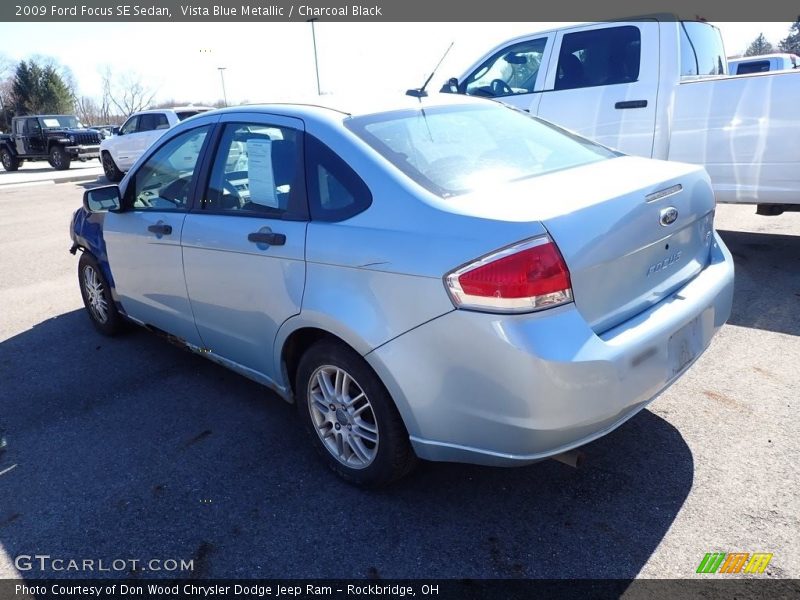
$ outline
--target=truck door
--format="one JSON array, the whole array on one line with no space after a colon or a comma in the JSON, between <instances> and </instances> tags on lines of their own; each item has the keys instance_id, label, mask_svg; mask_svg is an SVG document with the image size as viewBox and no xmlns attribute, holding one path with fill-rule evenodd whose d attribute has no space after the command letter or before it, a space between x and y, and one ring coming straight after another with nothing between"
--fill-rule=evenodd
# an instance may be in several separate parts
<instances>
[{"instance_id":1,"label":"truck door","mask_svg":"<svg viewBox=\"0 0 800 600\"><path fill-rule=\"evenodd\" d=\"M555 34L544 33L524 40L516 40L492 52L471 69L459 84L459 92L469 95L491 98L535 114L539 99L539 93L544 85L546 67Z\"/></svg>"},{"instance_id":2,"label":"truck door","mask_svg":"<svg viewBox=\"0 0 800 600\"><path fill-rule=\"evenodd\" d=\"M635 22L597 24L566 29L557 33L548 71L537 113L541 117L589 138L628 154L652 157L659 75L659 28L657 22L644 20Z\"/></svg>"}]
</instances>

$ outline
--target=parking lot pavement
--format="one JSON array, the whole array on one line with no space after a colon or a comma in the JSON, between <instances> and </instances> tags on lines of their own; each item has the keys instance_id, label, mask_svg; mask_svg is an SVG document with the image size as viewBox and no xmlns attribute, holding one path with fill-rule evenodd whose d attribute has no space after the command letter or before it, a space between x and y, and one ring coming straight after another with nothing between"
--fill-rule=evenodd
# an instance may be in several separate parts
<instances>
[{"instance_id":1,"label":"parking lot pavement","mask_svg":"<svg viewBox=\"0 0 800 600\"><path fill-rule=\"evenodd\" d=\"M0 168L0 190L4 189L4 186L27 186L52 183L59 183L79 181L98 181L106 182L102 167L98 160L88 160L84 162L73 161L69 169L62 171L54 170L46 161L30 162L24 162L16 172L8 172Z\"/></svg>"},{"instance_id":2,"label":"parking lot pavement","mask_svg":"<svg viewBox=\"0 0 800 600\"><path fill-rule=\"evenodd\" d=\"M324 467L297 425L293 408L258 385L138 329L113 341L96 333L83 313L76 278L77 258L68 254L67 222L84 189L78 184L0 190L0 421L8 430L9 450L0 459L0 577L40 577L53 572L15 571L14 556L39 553L66 558L194 559L193 573L143 573L204 577L692 577L705 552L773 552L774 556L763 577L800 577L800 499L800 421L797 416L800 381L800 214L758 218L752 207L718 206L717 223L736 260L737 276L733 316L706 353L679 382L643 412L611 434L587 446L588 464L578 471L551 460L517 470L425 463L410 477L380 492L364 492L341 482Z\"/></svg>"}]
</instances>

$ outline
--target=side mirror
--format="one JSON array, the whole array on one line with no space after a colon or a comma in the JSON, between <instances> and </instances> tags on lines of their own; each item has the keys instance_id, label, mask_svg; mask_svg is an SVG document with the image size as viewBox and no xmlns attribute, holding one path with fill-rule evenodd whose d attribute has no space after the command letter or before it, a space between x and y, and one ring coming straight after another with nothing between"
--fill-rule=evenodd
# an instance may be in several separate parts
<instances>
[{"instance_id":1,"label":"side mirror","mask_svg":"<svg viewBox=\"0 0 800 600\"><path fill-rule=\"evenodd\" d=\"M113 212L120 211L122 204L119 187L116 185L109 185L88 190L84 193L83 200L83 207L89 212Z\"/></svg>"},{"instance_id":2,"label":"side mirror","mask_svg":"<svg viewBox=\"0 0 800 600\"><path fill-rule=\"evenodd\" d=\"M111 130L111 134L114 135L122 135L120 128L121 127L112 127Z\"/></svg>"},{"instance_id":3,"label":"side mirror","mask_svg":"<svg viewBox=\"0 0 800 600\"><path fill-rule=\"evenodd\" d=\"M443 86L440 91L442 93L451 93L455 94L459 93L459 83L457 78L451 76Z\"/></svg>"}]
</instances>

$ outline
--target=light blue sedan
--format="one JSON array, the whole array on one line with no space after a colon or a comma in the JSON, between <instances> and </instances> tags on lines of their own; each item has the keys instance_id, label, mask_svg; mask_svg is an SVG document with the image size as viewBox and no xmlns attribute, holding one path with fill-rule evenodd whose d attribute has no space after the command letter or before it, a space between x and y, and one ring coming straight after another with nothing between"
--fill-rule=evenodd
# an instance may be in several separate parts
<instances>
[{"instance_id":1,"label":"light blue sedan","mask_svg":"<svg viewBox=\"0 0 800 600\"><path fill-rule=\"evenodd\" d=\"M492 101L444 95L438 98L402 98L367 106L260 105L218 110L188 119L163 136L134 165L120 185L89 190L72 223L73 252L80 250L79 283L89 318L102 334L117 334L129 320L267 386L296 406L324 460L343 478L362 485L380 485L406 474L418 459L518 466L563 454L609 432L640 411L695 361L731 313L734 262L713 226L715 203L708 177L701 167L625 156Z\"/></svg>"}]
</instances>

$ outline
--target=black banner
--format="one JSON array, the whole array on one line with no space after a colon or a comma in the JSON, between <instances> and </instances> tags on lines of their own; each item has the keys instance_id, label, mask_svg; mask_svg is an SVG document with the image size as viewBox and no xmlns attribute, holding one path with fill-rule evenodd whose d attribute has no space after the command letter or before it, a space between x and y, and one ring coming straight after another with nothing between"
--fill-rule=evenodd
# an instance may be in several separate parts
<instances>
[{"instance_id":1,"label":"black banner","mask_svg":"<svg viewBox=\"0 0 800 600\"><path fill-rule=\"evenodd\" d=\"M331 600L381 598L393 600L407 598L429 598L439 600L465 600L596 599L615 598L638 599L669 598L675 600L700 598L709 599L723 598L780 600L800 598L800 580L727 578L713 576L706 579L678 580L659 579L631 580L308 580L111 580L0 580L0 598L7 600L51 599L56 600L117 600L161 600L165 598L187 600L230 598L249 600L269 598L292 600L324 599Z\"/></svg>"}]
</instances>

